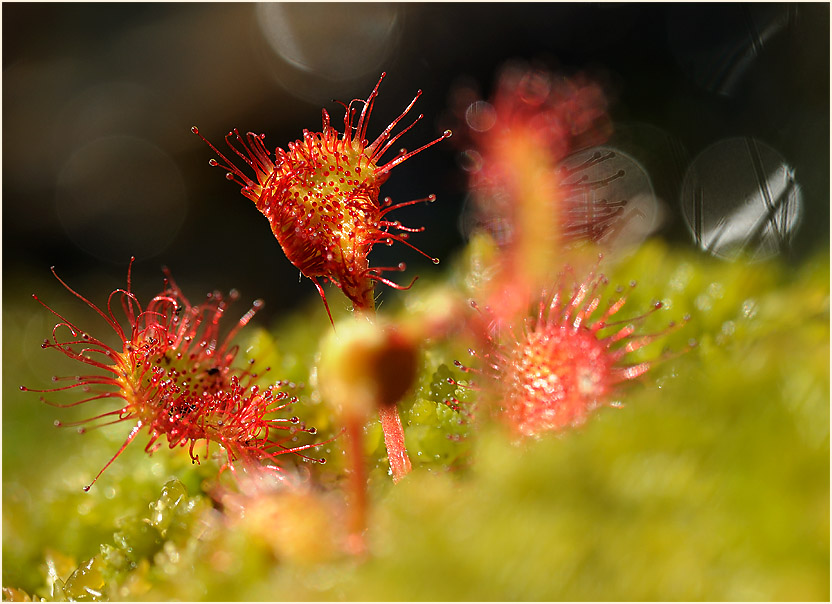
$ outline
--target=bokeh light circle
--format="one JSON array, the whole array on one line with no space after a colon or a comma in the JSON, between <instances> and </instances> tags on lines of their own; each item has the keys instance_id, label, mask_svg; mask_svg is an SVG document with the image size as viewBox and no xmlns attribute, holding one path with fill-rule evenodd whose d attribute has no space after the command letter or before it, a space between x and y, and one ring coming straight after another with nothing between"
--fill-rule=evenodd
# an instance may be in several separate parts
<instances>
[{"instance_id":1,"label":"bokeh light circle","mask_svg":"<svg viewBox=\"0 0 832 604\"><path fill-rule=\"evenodd\" d=\"M77 246L96 257L109 262L123 263L126 257L146 258L160 253L170 244L183 222L187 211L187 201L184 183L178 167L171 157L155 145L142 138L127 136L111 136L96 139L75 151L62 167L56 183L57 214L67 235Z\"/></svg>"},{"instance_id":2,"label":"bokeh light circle","mask_svg":"<svg viewBox=\"0 0 832 604\"><path fill-rule=\"evenodd\" d=\"M650 176L645 168L637 159L615 147L605 145L588 148L572 154L563 160L559 165L563 195L563 210L565 214L564 235L573 238L590 238L610 249L623 249L636 247L660 225L662 214Z\"/></svg>"},{"instance_id":3,"label":"bokeh light circle","mask_svg":"<svg viewBox=\"0 0 832 604\"><path fill-rule=\"evenodd\" d=\"M733 259L744 253L756 261L787 251L800 221L802 210L802 194L793 170L779 152L754 138L740 137L721 140L702 151L691 164L683 181L681 196L682 211L687 225L698 247L722 258Z\"/></svg>"},{"instance_id":4,"label":"bokeh light circle","mask_svg":"<svg viewBox=\"0 0 832 604\"><path fill-rule=\"evenodd\" d=\"M492 105L486 101L479 100L470 104L465 111L465 119L467 126L476 132L481 133L490 130L495 124L497 120L497 115L496 111Z\"/></svg>"},{"instance_id":5,"label":"bokeh light circle","mask_svg":"<svg viewBox=\"0 0 832 604\"><path fill-rule=\"evenodd\" d=\"M317 102L323 97L336 97L352 90L370 76L377 78L390 54L397 46L403 19L403 8L394 4L373 3L258 3L255 10L258 27L270 55L267 59L277 78L287 91L300 98Z\"/></svg>"}]
</instances>

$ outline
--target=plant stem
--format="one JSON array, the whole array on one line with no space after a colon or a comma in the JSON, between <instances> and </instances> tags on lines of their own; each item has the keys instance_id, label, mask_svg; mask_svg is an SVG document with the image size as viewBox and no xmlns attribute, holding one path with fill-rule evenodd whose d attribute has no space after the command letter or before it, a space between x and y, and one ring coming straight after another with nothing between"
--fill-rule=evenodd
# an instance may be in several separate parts
<instances>
[{"instance_id":1,"label":"plant stem","mask_svg":"<svg viewBox=\"0 0 832 604\"><path fill-rule=\"evenodd\" d=\"M394 482L397 482L411 471L412 467L405 444L403 427L395 404L388 404L379 406L379 414L392 475Z\"/></svg>"},{"instance_id":2,"label":"plant stem","mask_svg":"<svg viewBox=\"0 0 832 604\"><path fill-rule=\"evenodd\" d=\"M397 404L379 404L379 416L391 471L394 482L397 482L411 471L412 465L406 448L404 430L398 412ZM374 320L376 314L374 294L372 288L367 291L364 300L364 304L356 307L356 314L362 313Z\"/></svg>"}]
</instances>

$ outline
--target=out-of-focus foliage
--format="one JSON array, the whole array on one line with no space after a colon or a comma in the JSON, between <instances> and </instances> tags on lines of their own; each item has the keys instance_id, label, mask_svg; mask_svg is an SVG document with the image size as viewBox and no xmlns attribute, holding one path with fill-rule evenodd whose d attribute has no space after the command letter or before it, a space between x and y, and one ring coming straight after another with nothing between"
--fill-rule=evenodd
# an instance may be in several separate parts
<instances>
[{"instance_id":1,"label":"out-of-focus foliage","mask_svg":"<svg viewBox=\"0 0 832 604\"><path fill-rule=\"evenodd\" d=\"M20 382L34 387L56 372L55 356L37 348L52 319L30 300L6 305L20 327L4 332L3 463L3 599L300 600L829 600L829 263L820 255L799 265L722 263L651 241L606 271L612 287L626 285L629 317L645 311L653 298L666 302L647 326L657 331L689 312L691 322L637 353L651 359L671 351L652 371L620 391L621 408L603 408L577 430L516 444L498 423L470 418L478 378L455 367L454 360L473 365L464 336L427 342L416 387L400 406L414 472L395 486L389 480L380 426L370 423L365 444L371 465L368 556L357 560L339 552L342 441L318 394L315 373L317 344L330 325L319 302L268 330L263 326L241 333L241 358L251 357L271 367L268 377L296 382L296 414L318 429L326 466L289 462L309 474L310 487L235 494L233 482L214 460L192 465L186 451L162 449L149 458L137 440L107 471L88 494L81 489L125 440L124 425L81 434L51 427L51 419L73 415L39 403L35 395L16 391ZM440 280L418 283L403 302L380 309L393 317L405 317L423 300L445 287L463 291L476 253L470 252Z\"/></svg>"}]
</instances>

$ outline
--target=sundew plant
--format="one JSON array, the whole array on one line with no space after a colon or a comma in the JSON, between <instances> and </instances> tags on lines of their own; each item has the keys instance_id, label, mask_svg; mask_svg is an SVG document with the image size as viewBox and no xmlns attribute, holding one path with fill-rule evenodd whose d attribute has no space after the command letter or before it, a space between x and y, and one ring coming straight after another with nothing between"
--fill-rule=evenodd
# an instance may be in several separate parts
<instances>
[{"instance_id":1,"label":"sundew plant","mask_svg":"<svg viewBox=\"0 0 832 604\"><path fill-rule=\"evenodd\" d=\"M420 98L449 91L419 89L386 125L376 116L385 99L385 72L363 97L333 102L296 140L282 141L265 132L191 127L205 144L203 174L219 195L262 215L277 247L316 296L270 323L259 319L264 300L241 302L245 292L193 291L164 267L157 282L139 285L133 259L124 258L122 286L101 290L63 277L59 257L51 269L54 280L14 314L37 318L4 338L4 403L49 409L54 425L40 424L37 439L57 439L63 450L3 479L3 599L11 601L208 600L829 600L829 265L827 252L761 259L747 242L727 258L667 240L639 219L646 211L621 183L631 167L616 162L614 105L604 83L590 75L513 61L497 71L490 94L458 86L440 128L419 140L435 118L418 112ZM442 205L444 193L414 187L400 200L386 192L404 162L417 174L426 156L440 152L458 158L458 181L466 193L464 246L445 257L434 257L431 212L422 224L406 224L406 208ZM425 257L418 269L375 260L378 248ZM247 235L227 227L218 246L244 245ZM23 370L23 349L38 371ZM778 205L770 212L771 229L778 229Z\"/></svg>"}]
</instances>

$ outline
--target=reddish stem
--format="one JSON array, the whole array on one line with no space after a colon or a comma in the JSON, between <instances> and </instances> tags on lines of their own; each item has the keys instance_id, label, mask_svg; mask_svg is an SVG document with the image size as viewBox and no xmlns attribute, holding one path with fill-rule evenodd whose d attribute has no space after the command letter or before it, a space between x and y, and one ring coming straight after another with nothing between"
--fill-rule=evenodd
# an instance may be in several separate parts
<instances>
[{"instance_id":1,"label":"reddish stem","mask_svg":"<svg viewBox=\"0 0 832 604\"><path fill-rule=\"evenodd\" d=\"M393 480L397 482L411 471L412 465L406 448L404 430L398 412L397 404L379 404L379 416ZM365 314L371 317L375 317L375 303L372 286L366 290L362 305L355 305L356 312Z\"/></svg>"},{"instance_id":2,"label":"reddish stem","mask_svg":"<svg viewBox=\"0 0 832 604\"><path fill-rule=\"evenodd\" d=\"M388 404L379 406L379 414L389 461L394 482L397 482L411 471L412 465L408 455L405 443L403 427L395 404Z\"/></svg>"}]
</instances>

